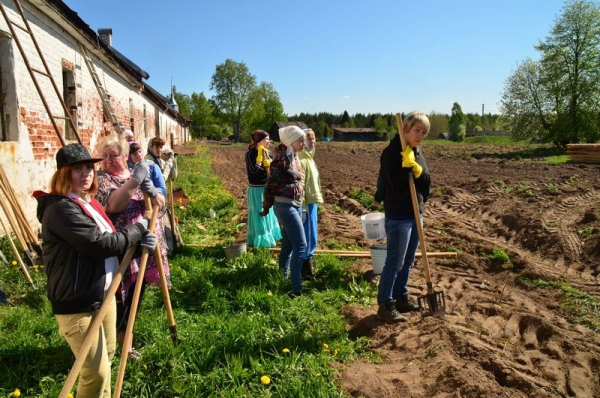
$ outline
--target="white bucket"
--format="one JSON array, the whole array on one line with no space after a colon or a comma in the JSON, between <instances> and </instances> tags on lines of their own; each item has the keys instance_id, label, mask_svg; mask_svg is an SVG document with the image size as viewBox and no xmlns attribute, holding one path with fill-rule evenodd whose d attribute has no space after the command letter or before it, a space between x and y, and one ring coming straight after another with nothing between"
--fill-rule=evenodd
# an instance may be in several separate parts
<instances>
[{"instance_id":1,"label":"white bucket","mask_svg":"<svg viewBox=\"0 0 600 398\"><path fill-rule=\"evenodd\" d=\"M383 244L384 245L377 245L370 247L371 257L373 268L374 274L381 274L385 263L387 252L387 245Z\"/></svg>"},{"instance_id":2,"label":"white bucket","mask_svg":"<svg viewBox=\"0 0 600 398\"><path fill-rule=\"evenodd\" d=\"M384 213L369 213L361 216L362 225L365 239L376 240L382 239L386 237L385 226L385 217Z\"/></svg>"},{"instance_id":3,"label":"white bucket","mask_svg":"<svg viewBox=\"0 0 600 398\"><path fill-rule=\"evenodd\" d=\"M223 248L226 258L229 260L239 257L246 253L246 243L239 243L241 244L236 244L229 246Z\"/></svg>"}]
</instances>

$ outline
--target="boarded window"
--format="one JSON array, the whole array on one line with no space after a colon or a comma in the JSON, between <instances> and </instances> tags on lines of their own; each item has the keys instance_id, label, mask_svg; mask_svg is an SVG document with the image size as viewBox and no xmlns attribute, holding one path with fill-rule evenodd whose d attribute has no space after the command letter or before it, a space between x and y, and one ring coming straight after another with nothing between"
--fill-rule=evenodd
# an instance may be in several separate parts
<instances>
[{"instance_id":1,"label":"boarded window","mask_svg":"<svg viewBox=\"0 0 600 398\"><path fill-rule=\"evenodd\" d=\"M65 140L76 140L76 132L73 131L72 127L67 118L71 118L75 127L78 123L77 116L77 100L76 85L73 71L68 69L63 69L62 75L63 85L63 99L69 113L65 115L63 132L65 132Z\"/></svg>"},{"instance_id":2,"label":"boarded window","mask_svg":"<svg viewBox=\"0 0 600 398\"><path fill-rule=\"evenodd\" d=\"M16 86L13 47L10 33L0 30L0 128L0 141L14 141L18 140L18 102L16 96Z\"/></svg>"}]
</instances>

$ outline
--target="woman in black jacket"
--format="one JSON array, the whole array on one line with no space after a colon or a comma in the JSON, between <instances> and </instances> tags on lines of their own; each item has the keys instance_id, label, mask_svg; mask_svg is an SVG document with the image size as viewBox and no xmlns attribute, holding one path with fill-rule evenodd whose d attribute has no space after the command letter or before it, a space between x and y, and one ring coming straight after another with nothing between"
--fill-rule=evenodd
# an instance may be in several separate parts
<instances>
[{"instance_id":1,"label":"woman in black jacket","mask_svg":"<svg viewBox=\"0 0 600 398\"><path fill-rule=\"evenodd\" d=\"M374 205L378 205L383 199L385 212L385 227L387 238L387 250L385 264L380 277L377 300L379 305L377 317L388 322L404 322L408 320L402 313L418 311L419 307L408 295L408 281L419 241L409 184L409 173L413 174L421 220L424 209L424 203L428 200L431 188L430 174L420 144L430 130L430 122L427 116L421 112L413 111L405 117L403 127L384 150L380 158L381 166L378 178L378 185ZM406 148L402 148L400 134L405 134Z\"/></svg>"},{"instance_id":2,"label":"woman in black jacket","mask_svg":"<svg viewBox=\"0 0 600 398\"><path fill-rule=\"evenodd\" d=\"M248 179L247 200L248 209L247 224L247 245L254 247L272 247L276 246L276 241L282 239L282 234L275 215L271 209L264 218L259 215L262 209L264 192L269 172L270 164L272 160L268 148L271 142L268 133L262 130L255 130L252 134L252 142L249 146L245 156L245 160Z\"/></svg>"},{"instance_id":3,"label":"woman in black jacket","mask_svg":"<svg viewBox=\"0 0 600 398\"><path fill-rule=\"evenodd\" d=\"M57 170L51 179L51 193L36 191L33 196L38 200L37 216L42 225L42 245L44 266L47 274L47 295L58 323L60 334L64 336L74 354L78 354L95 315L104 300L110 300L110 307L94 340L81 370L76 397L111 397L111 372L110 365L116 346L116 306L114 297L105 297L114 275L117 271L119 264L117 256L121 255L131 246L141 241L142 246L154 250L156 237L147 231L148 219L117 231L94 196L98 188L94 164L102 159L91 157L87 149L80 144L68 144L56 153ZM148 175L148 171L142 161L136 171L141 179Z\"/></svg>"}]
</instances>

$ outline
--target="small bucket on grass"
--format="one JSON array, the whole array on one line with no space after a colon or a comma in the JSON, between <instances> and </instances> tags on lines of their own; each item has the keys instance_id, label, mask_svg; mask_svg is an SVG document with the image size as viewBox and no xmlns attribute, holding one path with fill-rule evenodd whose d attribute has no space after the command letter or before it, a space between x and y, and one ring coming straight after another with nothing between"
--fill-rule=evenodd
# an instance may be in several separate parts
<instances>
[{"instance_id":1,"label":"small bucket on grass","mask_svg":"<svg viewBox=\"0 0 600 398\"><path fill-rule=\"evenodd\" d=\"M377 240L382 239L386 237L385 226L385 217L384 213L369 213L361 216L361 221L363 226L363 230L365 239L373 240Z\"/></svg>"},{"instance_id":2,"label":"small bucket on grass","mask_svg":"<svg viewBox=\"0 0 600 398\"><path fill-rule=\"evenodd\" d=\"M373 268L373 272L377 275L381 274L384 267L387 254L387 245L383 244L381 245L377 245L370 247L371 257Z\"/></svg>"},{"instance_id":3,"label":"small bucket on grass","mask_svg":"<svg viewBox=\"0 0 600 398\"><path fill-rule=\"evenodd\" d=\"M246 243L240 243L238 244L234 244L223 248L225 255L228 260L234 259L241 256L246 253L247 247L246 248Z\"/></svg>"}]
</instances>

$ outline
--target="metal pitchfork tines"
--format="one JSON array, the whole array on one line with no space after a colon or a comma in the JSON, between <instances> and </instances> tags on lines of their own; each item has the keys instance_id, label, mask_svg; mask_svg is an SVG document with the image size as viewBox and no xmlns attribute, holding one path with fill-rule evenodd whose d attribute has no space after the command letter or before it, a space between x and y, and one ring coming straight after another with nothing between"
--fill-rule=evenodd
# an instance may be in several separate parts
<instances>
[{"instance_id":1,"label":"metal pitchfork tines","mask_svg":"<svg viewBox=\"0 0 600 398\"><path fill-rule=\"evenodd\" d=\"M434 291L431 286L431 282L428 282L428 294L418 297L418 303L420 312L423 317L430 316L444 316L446 308L445 299L443 291Z\"/></svg>"}]
</instances>

